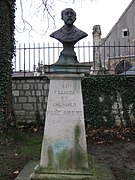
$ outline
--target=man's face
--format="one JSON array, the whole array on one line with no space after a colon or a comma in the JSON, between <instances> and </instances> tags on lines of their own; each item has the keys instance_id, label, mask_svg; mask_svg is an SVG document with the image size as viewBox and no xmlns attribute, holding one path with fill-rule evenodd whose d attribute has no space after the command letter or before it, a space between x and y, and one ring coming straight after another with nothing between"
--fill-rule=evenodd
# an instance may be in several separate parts
<instances>
[{"instance_id":1,"label":"man's face","mask_svg":"<svg viewBox=\"0 0 135 180\"><path fill-rule=\"evenodd\" d=\"M65 24L70 25L71 25L75 22L76 18L76 13L71 9L67 9L65 10L64 10L62 18L64 20Z\"/></svg>"}]
</instances>

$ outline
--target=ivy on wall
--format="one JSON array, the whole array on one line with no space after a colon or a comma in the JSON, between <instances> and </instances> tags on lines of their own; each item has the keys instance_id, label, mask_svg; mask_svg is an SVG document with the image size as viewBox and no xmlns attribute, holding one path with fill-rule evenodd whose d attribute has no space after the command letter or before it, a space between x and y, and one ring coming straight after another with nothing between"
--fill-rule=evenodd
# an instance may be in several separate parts
<instances>
[{"instance_id":1,"label":"ivy on wall","mask_svg":"<svg viewBox=\"0 0 135 180\"><path fill-rule=\"evenodd\" d=\"M9 119L9 115L7 115L9 111L10 107L9 104L12 102L9 102L9 97L11 93L11 82L12 64L12 58L14 54L15 48L14 30L15 28L15 4L16 0L1 0L0 3L0 127L6 124L7 116Z\"/></svg>"},{"instance_id":2,"label":"ivy on wall","mask_svg":"<svg viewBox=\"0 0 135 180\"><path fill-rule=\"evenodd\" d=\"M82 85L84 104L84 108L85 120L89 122L91 126L98 127L102 127L100 126L108 127L112 127L116 126L116 119L119 119L121 126L125 126L129 127L133 125L133 119L135 119L135 76L119 76L108 75L104 76L91 76L86 78L82 81Z\"/></svg>"}]
</instances>

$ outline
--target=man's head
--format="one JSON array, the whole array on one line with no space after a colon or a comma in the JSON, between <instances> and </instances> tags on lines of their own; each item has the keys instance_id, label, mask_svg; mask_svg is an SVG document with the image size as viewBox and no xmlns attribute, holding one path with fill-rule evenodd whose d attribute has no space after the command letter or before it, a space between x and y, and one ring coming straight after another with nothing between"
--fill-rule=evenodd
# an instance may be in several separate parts
<instances>
[{"instance_id":1,"label":"man's head","mask_svg":"<svg viewBox=\"0 0 135 180\"><path fill-rule=\"evenodd\" d=\"M67 8L61 12L61 19L64 20L65 24L71 26L69 25L73 25L74 21L75 23L76 17L76 12L71 8Z\"/></svg>"}]
</instances>

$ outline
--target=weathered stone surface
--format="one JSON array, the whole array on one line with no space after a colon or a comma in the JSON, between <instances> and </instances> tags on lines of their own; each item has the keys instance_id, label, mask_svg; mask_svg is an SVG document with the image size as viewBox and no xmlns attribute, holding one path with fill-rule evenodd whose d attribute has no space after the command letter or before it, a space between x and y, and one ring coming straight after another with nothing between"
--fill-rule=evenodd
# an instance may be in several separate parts
<instances>
[{"instance_id":1,"label":"weathered stone surface","mask_svg":"<svg viewBox=\"0 0 135 180\"><path fill-rule=\"evenodd\" d=\"M41 96L42 92L41 94L41 90L36 90L36 96Z\"/></svg>"},{"instance_id":2,"label":"weathered stone surface","mask_svg":"<svg viewBox=\"0 0 135 180\"><path fill-rule=\"evenodd\" d=\"M17 176L15 180L29 180L29 178L30 174L34 167L34 165L35 167L37 162L34 162L30 161L30 162L26 164L26 165L19 175L20 176Z\"/></svg>"},{"instance_id":3,"label":"weathered stone surface","mask_svg":"<svg viewBox=\"0 0 135 180\"><path fill-rule=\"evenodd\" d=\"M20 96L24 96L25 95L25 91L24 90L20 90L19 94L20 92Z\"/></svg>"},{"instance_id":4,"label":"weathered stone surface","mask_svg":"<svg viewBox=\"0 0 135 180\"><path fill-rule=\"evenodd\" d=\"M43 110L43 107L41 103L38 103L34 105L36 107L34 107L36 111L38 107L39 112L40 111Z\"/></svg>"},{"instance_id":5,"label":"weathered stone surface","mask_svg":"<svg viewBox=\"0 0 135 180\"><path fill-rule=\"evenodd\" d=\"M81 85L81 80L79 75L64 75L64 76L54 74L50 81L50 85L46 117L45 134L43 142L41 158L40 164L43 168L50 166L53 168L72 168L76 169L81 168L88 169L87 155L84 123L83 104L82 100ZM76 150L76 146L78 147Z\"/></svg>"},{"instance_id":6,"label":"weathered stone surface","mask_svg":"<svg viewBox=\"0 0 135 180\"><path fill-rule=\"evenodd\" d=\"M36 97L30 97L32 96L28 97L28 103L33 103L31 102L35 103L36 101Z\"/></svg>"},{"instance_id":7,"label":"weathered stone surface","mask_svg":"<svg viewBox=\"0 0 135 180\"><path fill-rule=\"evenodd\" d=\"M13 101L16 105L18 101L18 98L14 96L13 99Z\"/></svg>"},{"instance_id":8,"label":"weathered stone surface","mask_svg":"<svg viewBox=\"0 0 135 180\"><path fill-rule=\"evenodd\" d=\"M49 84L48 83L44 84L44 85L43 89L48 90L49 88Z\"/></svg>"},{"instance_id":9,"label":"weathered stone surface","mask_svg":"<svg viewBox=\"0 0 135 180\"><path fill-rule=\"evenodd\" d=\"M17 87L18 90L21 90L23 86L22 84L18 84Z\"/></svg>"},{"instance_id":10,"label":"weathered stone surface","mask_svg":"<svg viewBox=\"0 0 135 180\"><path fill-rule=\"evenodd\" d=\"M86 180L91 178L94 179L94 176L91 175L88 162L86 141L84 120L83 105L81 85L81 79L84 75L74 74L52 74L48 76L50 79L50 86L47 106L46 117L45 129L42 146L41 156L39 168L35 172L35 173L31 175L31 179L52 179L50 180L57 179L84 179Z\"/></svg>"},{"instance_id":11,"label":"weathered stone surface","mask_svg":"<svg viewBox=\"0 0 135 180\"><path fill-rule=\"evenodd\" d=\"M71 179L76 180L98 180L97 178L92 175L88 174L84 175L86 174L83 175L83 173L81 174L66 174L62 173L64 174L32 174L30 177L31 180L36 180L34 179L39 180L73 180Z\"/></svg>"},{"instance_id":12,"label":"weathered stone surface","mask_svg":"<svg viewBox=\"0 0 135 180\"><path fill-rule=\"evenodd\" d=\"M27 83L31 84L35 82L34 79L30 79L26 81Z\"/></svg>"},{"instance_id":13,"label":"weathered stone surface","mask_svg":"<svg viewBox=\"0 0 135 180\"><path fill-rule=\"evenodd\" d=\"M18 97L18 101L21 103L26 103L27 101L27 97Z\"/></svg>"},{"instance_id":14,"label":"weathered stone surface","mask_svg":"<svg viewBox=\"0 0 135 180\"><path fill-rule=\"evenodd\" d=\"M43 89L43 85L42 84L38 84L38 89L41 90Z\"/></svg>"},{"instance_id":15,"label":"weathered stone surface","mask_svg":"<svg viewBox=\"0 0 135 180\"><path fill-rule=\"evenodd\" d=\"M36 96L36 90L32 90L31 92L32 96Z\"/></svg>"},{"instance_id":16,"label":"weathered stone surface","mask_svg":"<svg viewBox=\"0 0 135 180\"><path fill-rule=\"evenodd\" d=\"M25 90L25 96L31 96L31 92L27 90L26 92Z\"/></svg>"},{"instance_id":17,"label":"weathered stone surface","mask_svg":"<svg viewBox=\"0 0 135 180\"><path fill-rule=\"evenodd\" d=\"M32 117L31 120L29 114L35 114L36 107L36 103L38 103L38 106L41 107L40 110L41 111L40 113L42 117L41 117L43 120L43 111L42 104L46 110L46 105L48 93L48 85L49 82L46 77L37 77L38 78L32 77L27 78L29 77L19 78L20 77L13 79L13 92L15 91L15 93L13 93L13 97L14 103L15 114L17 117L17 120L22 121L28 122L31 121L35 122L35 118ZM20 110L20 114L22 114L22 110L24 111L23 115L19 115L16 114L19 113ZM36 96L36 91L37 93L38 96ZM42 86L43 88L42 90L41 88ZM44 94L43 96L43 92L44 90ZM25 87L25 89L22 88ZM45 88L47 88L47 89L43 89ZM32 105L29 105L30 103ZM30 87L29 89L27 88ZM43 78L43 80L41 79ZM28 105L26 105L27 103ZM18 79L20 80L17 80ZM28 84L30 85L27 85Z\"/></svg>"},{"instance_id":18,"label":"weathered stone surface","mask_svg":"<svg viewBox=\"0 0 135 180\"><path fill-rule=\"evenodd\" d=\"M26 110L32 110L33 112L34 108L32 103L26 103L28 104L23 104L23 109Z\"/></svg>"},{"instance_id":19,"label":"weathered stone surface","mask_svg":"<svg viewBox=\"0 0 135 180\"><path fill-rule=\"evenodd\" d=\"M21 112L22 108L22 104L14 104L14 109L16 110L20 110Z\"/></svg>"},{"instance_id":20,"label":"weathered stone surface","mask_svg":"<svg viewBox=\"0 0 135 180\"><path fill-rule=\"evenodd\" d=\"M16 84L12 84L12 90L16 90Z\"/></svg>"},{"instance_id":21,"label":"weathered stone surface","mask_svg":"<svg viewBox=\"0 0 135 180\"><path fill-rule=\"evenodd\" d=\"M13 95L14 96L19 96L19 91L18 90L14 90L12 91Z\"/></svg>"},{"instance_id":22,"label":"weathered stone surface","mask_svg":"<svg viewBox=\"0 0 135 180\"><path fill-rule=\"evenodd\" d=\"M28 84L23 84L23 89L26 90L24 89L29 89L30 87L30 85Z\"/></svg>"},{"instance_id":23,"label":"weathered stone surface","mask_svg":"<svg viewBox=\"0 0 135 180\"><path fill-rule=\"evenodd\" d=\"M105 164L96 164L96 168L95 171L97 175L96 177L91 175L90 177L90 175L88 176L84 179L83 176L78 175L74 175L70 176L70 179L74 179L75 180L75 178L77 178L76 180L81 180L79 179L87 180L115 180L115 179L109 167ZM30 175L34 168L38 162L35 162L32 161L28 162L20 173L16 178L15 180L30 180ZM69 180L69 175L66 176L66 173L65 176L60 174L47 174L48 173L40 175L36 174L32 174L31 176L31 180L32 178L39 180L67 180L65 179ZM61 179L60 176L60 175L61 175Z\"/></svg>"},{"instance_id":24,"label":"weathered stone surface","mask_svg":"<svg viewBox=\"0 0 135 180\"><path fill-rule=\"evenodd\" d=\"M19 110L21 111L15 111L15 114L18 116L24 116L25 115L25 111L23 110Z\"/></svg>"}]
</instances>

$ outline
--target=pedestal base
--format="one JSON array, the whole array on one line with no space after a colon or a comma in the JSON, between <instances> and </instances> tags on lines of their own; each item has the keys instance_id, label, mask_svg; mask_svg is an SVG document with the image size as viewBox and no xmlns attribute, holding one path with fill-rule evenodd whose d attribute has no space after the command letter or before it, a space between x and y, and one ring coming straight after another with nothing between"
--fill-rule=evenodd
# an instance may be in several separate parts
<instances>
[{"instance_id":1,"label":"pedestal base","mask_svg":"<svg viewBox=\"0 0 135 180\"><path fill-rule=\"evenodd\" d=\"M80 180L81 178L83 179L85 178L87 180L87 179L92 180L115 180L115 178L109 166L105 164L101 163L97 163L96 162L95 167L92 172L93 174L92 176L91 174L91 170L90 173L85 173L80 171L80 174L79 172L75 173L72 172L69 177L69 171L67 174L64 170L65 176L65 177L59 172L56 173L56 170L53 174L52 171L50 174L49 172L43 173L43 172L39 174L39 172L35 170L35 173L33 170L37 163L38 162L29 161L31 162L28 162L16 178L15 180L30 180L30 175L33 180L44 180L48 179L53 180L53 178L57 179L57 180L62 178L63 180L63 176L65 178L71 179L71 180L76 178ZM44 179L41 179L42 178Z\"/></svg>"},{"instance_id":2,"label":"pedestal base","mask_svg":"<svg viewBox=\"0 0 135 180\"><path fill-rule=\"evenodd\" d=\"M40 170L40 168L38 165L35 169L35 172L31 174L30 179L33 180L70 180L68 179L73 180L71 179L76 180L94 180L98 179L96 177L92 175L92 173L80 171L81 172L77 171L78 172L70 170L68 171L45 171Z\"/></svg>"},{"instance_id":3,"label":"pedestal base","mask_svg":"<svg viewBox=\"0 0 135 180\"><path fill-rule=\"evenodd\" d=\"M34 172L31 176L31 180L96 180L98 179L94 177L90 175L77 174L79 175L75 174L77 175L67 174L34 174Z\"/></svg>"}]
</instances>

